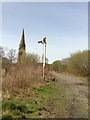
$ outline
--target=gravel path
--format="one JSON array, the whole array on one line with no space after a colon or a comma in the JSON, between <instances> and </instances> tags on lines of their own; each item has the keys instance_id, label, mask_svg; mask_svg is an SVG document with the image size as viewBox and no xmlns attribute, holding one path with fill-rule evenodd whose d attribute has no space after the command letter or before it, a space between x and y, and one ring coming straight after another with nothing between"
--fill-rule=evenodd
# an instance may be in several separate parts
<instances>
[{"instance_id":1,"label":"gravel path","mask_svg":"<svg viewBox=\"0 0 90 120\"><path fill-rule=\"evenodd\" d=\"M66 88L67 88L64 96L64 100L66 104L66 108L69 114L69 116L67 117L72 118L88 118L88 80L86 78L82 78L69 75L62 74L58 73L52 72L53 75L56 79L59 85L59 82L63 84L62 85L66 86ZM57 117L59 116L54 116Z\"/></svg>"}]
</instances>

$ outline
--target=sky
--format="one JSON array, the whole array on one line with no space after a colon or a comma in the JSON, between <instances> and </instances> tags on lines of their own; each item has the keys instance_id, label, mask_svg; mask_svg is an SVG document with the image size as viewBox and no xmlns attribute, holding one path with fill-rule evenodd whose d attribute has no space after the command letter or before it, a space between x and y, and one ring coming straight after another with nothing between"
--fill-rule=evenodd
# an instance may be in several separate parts
<instances>
[{"instance_id":1,"label":"sky","mask_svg":"<svg viewBox=\"0 0 90 120\"><path fill-rule=\"evenodd\" d=\"M70 56L71 53L76 52L79 50L84 50L88 49L88 2L6 2L2 4L2 33L0 29L0 37L2 35L2 41L0 41L0 46L3 46L8 52L8 50L13 48L14 49L18 52L19 45L21 38L23 28L24 28L25 32L26 52L40 54L38 55L42 56L43 48L42 44L38 44L38 40L42 40L46 35L47 39L47 46L46 50L47 50L46 54L48 59L49 59L49 63L51 63L56 60L60 60Z\"/></svg>"}]
</instances>

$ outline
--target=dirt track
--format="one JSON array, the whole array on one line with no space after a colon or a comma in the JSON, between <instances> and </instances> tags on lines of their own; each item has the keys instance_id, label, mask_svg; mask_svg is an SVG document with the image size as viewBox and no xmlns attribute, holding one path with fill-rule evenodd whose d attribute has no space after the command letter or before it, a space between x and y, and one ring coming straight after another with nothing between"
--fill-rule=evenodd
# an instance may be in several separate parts
<instances>
[{"instance_id":1,"label":"dirt track","mask_svg":"<svg viewBox=\"0 0 90 120\"><path fill-rule=\"evenodd\" d=\"M56 79L58 83L58 88L59 86L59 82L61 85L61 82L63 86L66 86L66 89L65 94L63 98L63 99L66 104L66 109L68 112L68 116L66 117L73 118L88 118L88 80L86 78L82 78L69 75L62 74L58 73L52 72L53 75ZM59 110L57 114L56 113L54 117L60 117L59 112ZM58 101L59 103L59 99L58 97Z\"/></svg>"}]
</instances>

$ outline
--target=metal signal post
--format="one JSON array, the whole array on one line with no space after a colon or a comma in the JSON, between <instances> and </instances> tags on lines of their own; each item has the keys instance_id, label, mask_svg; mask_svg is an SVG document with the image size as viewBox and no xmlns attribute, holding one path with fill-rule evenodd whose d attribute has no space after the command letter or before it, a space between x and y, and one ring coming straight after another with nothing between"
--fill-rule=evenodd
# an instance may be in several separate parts
<instances>
[{"instance_id":1,"label":"metal signal post","mask_svg":"<svg viewBox=\"0 0 90 120\"><path fill-rule=\"evenodd\" d=\"M43 80L45 80L45 72L46 60L46 37L42 39L44 40L42 41L38 41L38 43L42 43L43 45Z\"/></svg>"}]
</instances>

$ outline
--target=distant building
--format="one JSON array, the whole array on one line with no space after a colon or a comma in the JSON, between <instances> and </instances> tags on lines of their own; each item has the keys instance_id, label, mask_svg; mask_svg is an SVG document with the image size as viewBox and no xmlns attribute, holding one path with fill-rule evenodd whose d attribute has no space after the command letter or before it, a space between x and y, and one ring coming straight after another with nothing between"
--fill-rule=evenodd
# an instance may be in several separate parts
<instances>
[{"instance_id":1,"label":"distant building","mask_svg":"<svg viewBox=\"0 0 90 120\"><path fill-rule=\"evenodd\" d=\"M26 49L25 41L24 28L23 30L21 40L19 46L18 59L18 63L21 63L22 60L24 55L25 55Z\"/></svg>"}]
</instances>

